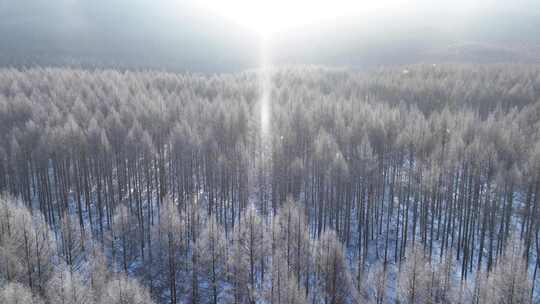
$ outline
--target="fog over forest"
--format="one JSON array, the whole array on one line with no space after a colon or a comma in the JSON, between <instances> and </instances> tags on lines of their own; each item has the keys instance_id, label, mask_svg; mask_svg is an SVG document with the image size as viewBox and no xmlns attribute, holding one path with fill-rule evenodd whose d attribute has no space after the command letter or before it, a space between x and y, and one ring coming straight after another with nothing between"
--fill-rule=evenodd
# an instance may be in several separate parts
<instances>
[{"instance_id":1,"label":"fog over forest","mask_svg":"<svg viewBox=\"0 0 540 304\"><path fill-rule=\"evenodd\" d=\"M212 72L234 72L258 66L259 39L254 29L219 15L191 0L164 0L160 1L142 0L55 0L0 0L0 37L4 38L0 46L0 65L26 67L35 65L89 67L150 68L172 71ZM506 1L490 0L431 3L423 0L397 6L398 1L386 0L389 9L373 9L350 16L338 17L285 29L278 34L274 42L273 55L277 64L316 64L362 68L384 65L441 62L491 63L496 62L540 63L540 40L537 30L540 26L540 4L533 0ZM307 5L304 12L309 15L310 9ZM279 13L275 22L281 23ZM337 5L349 2L340 0Z\"/></svg>"},{"instance_id":2,"label":"fog over forest","mask_svg":"<svg viewBox=\"0 0 540 304\"><path fill-rule=\"evenodd\" d=\"M540 302L540 2L529 0L509 2L494 0L440 2L393 0L370 1L144 0L0 0L0 304L179 304L183 303L288 304L531 304Z\"/></svg>"}]
</instances>

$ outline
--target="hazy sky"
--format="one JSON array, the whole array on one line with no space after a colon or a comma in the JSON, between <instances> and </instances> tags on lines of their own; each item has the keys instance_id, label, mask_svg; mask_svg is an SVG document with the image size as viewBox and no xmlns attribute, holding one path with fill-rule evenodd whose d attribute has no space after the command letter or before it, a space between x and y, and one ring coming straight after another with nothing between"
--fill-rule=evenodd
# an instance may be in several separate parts
<instances>
[{"instance_id":1,"label":"hazy sky","mask_svg":"<svg viewBox=\"0 0 540 304\"><path fill-rule=\"evenodd\" d=\"M4 0L0 0L0 65L71 64L129 67L148 67L174 70L211 71L233 71L257 66L261 33L272 40L272 54L276 63L306 63L360 66L396 64L442 60L457 61L478 60L501 61L536 57L540 43L540 1L536 0L418 1L394 0L362 1L340 0L327 1L291 0L260 1L254 0Z\"/></svg>"},{"instance_id":2,"label":"hazy sky","mask_svg":"<svg viewBox=\"0 0 540 304\"><path fill-rule=\"evenodd\" d=\"M382 15L398 15L409 14L418 16L424 12L437 14L438 11L448 15L465 18L469 15L474 15L482 9L498 5L497 1L482 0L472 1L461 0L451 1L429 1L419 0L415 1L405 0L379 0L375 1L347 0L322 1L306 0L276 0L270 1L240 0L217 1L213 0L202 0L197 2L200 7L218 15L223 16L242 25L264 34L278 33L309 25L332 22L337 19L366 18L374 19Z\"/></svg>"}]
</instances>

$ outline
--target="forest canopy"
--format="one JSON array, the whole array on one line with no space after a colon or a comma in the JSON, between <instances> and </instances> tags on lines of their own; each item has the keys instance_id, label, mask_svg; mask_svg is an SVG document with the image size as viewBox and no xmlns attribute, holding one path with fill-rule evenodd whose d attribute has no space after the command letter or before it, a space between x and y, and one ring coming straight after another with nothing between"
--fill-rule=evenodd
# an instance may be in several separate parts
<instances>
[{"instance_id":1,"label":"forest canopy","mask_svg":"<svg viewBox=\"0 0 540 304\"><path fill-rule=\"evenodd\" d=\"M404 303L529 303L538 301L537 278L540 255L540 65L433 65L429 64L377 69L363 72L310 66L271 69L270 125L268 134L261 134L261 86L257 71L208 76L147 71L128 71L43 68L0 70L0 192L6 193L0 200L0 303L33 303L56 303L77 295L70 303L256 303L383 303L394 299Z\"/></svg>"}]
</instances>

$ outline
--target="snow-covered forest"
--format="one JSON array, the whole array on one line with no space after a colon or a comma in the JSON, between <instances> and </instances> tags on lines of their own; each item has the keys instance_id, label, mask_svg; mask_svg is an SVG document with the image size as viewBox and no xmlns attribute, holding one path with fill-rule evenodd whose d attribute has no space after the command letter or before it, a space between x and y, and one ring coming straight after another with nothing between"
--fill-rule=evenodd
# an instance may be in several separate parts
<instances>
[{"instance_id":1,"label":"snow-covered forest","mask_svg":"<svg viewBox=\"0 0 540 304\"><path fill-rule=\"evenodd\" d=\"M271 70L269 109L261 107L262 88L258 71L208 76L149 71L145 72L48 68L0 69L0 218L0 303L71 303L76 304L119 303L328 303L540 303L540 294L540 92L540 65L434 65L428 64L360 71L312 67L290 67ZM261 125L263 111L269 126Z\"/></svg>"}]
</instances>

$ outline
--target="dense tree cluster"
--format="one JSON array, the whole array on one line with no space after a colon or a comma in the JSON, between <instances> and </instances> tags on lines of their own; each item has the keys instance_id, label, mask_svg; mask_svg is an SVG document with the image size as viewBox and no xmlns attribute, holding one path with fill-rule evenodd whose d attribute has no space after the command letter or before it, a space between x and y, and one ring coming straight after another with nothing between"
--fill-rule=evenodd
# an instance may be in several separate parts
<instances>
[{"instance_id":1,"label":"dense tree cluster","mask_svg":"<svg viewBox=\"0 0 540 304\"><path fill-rule=\"evenodd\" d=\"M7 304L28 301L52 303L147 303L151 298L160 303L307 303L384 303L390 299L405 303L526 303L534 300L540 254L540 68L536 66L501 65L480 66L426 65L370 71L365 73L309 67L274 70L271 78L269 134L261 135L261 86L256 72L214 76L185 75L151 72L92 71L60 69L1 70L0 75L0 189L21 199L2 197L0 209L0 296Z\"/></svg>"},{"instance_id":2,"label":"dense tree cluster","mask_svg":"<svg viewBox=\"0 0 540 304\"><path fill-rule=\"evenodd\" d=\"M0 303L60 303L81 304L104 303L110 304L137 303L144 304L153 302L147 289L143 287L133 278L129 278L123 273L112 271L102 250L102 246L81 234L76 233L77 230L64 227L59 232L53 232L46 222L40 211L33 212L16 199L2 195L0 199L0 286ZM75 249L65 244L83 244L84 248ZM68 225L70 215L65 215L68 219L63 221L63 225Z\"/></svg>"}]
</instances>

